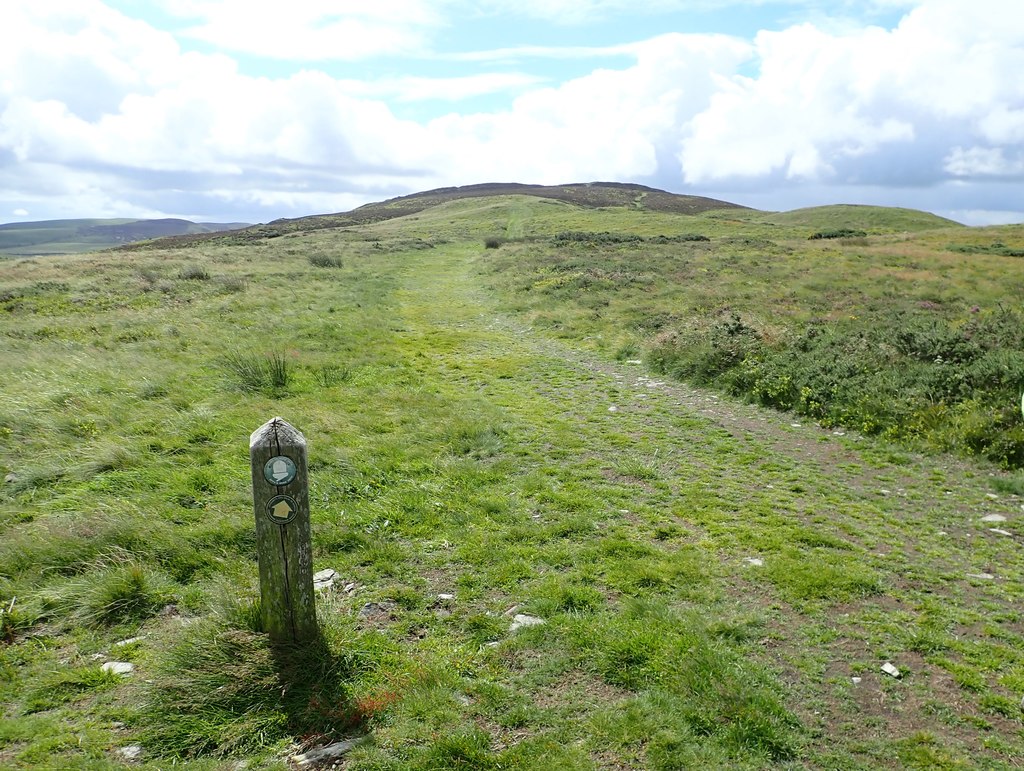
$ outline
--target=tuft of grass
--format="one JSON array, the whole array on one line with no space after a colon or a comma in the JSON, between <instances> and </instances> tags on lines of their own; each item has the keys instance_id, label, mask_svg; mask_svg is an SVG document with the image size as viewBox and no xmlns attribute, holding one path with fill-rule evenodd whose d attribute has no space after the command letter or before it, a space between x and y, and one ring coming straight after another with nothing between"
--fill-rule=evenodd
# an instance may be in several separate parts
<instances>
[{"instance_id":1,"label":"tuft of grass","mask_svg":"<svg viewBox=\"0 0 1024 771\"><path fill-rule=\"evenodd\" d=\"M179 270L178 278L183 280L198 281L205 281L210 279L210 275L206 268L200 265L189 265Z\"/></svg>"},{"instance_id":2,"label":"tuft of grass","mask_svg":"<svg viewBox=\"0 0 1024 771\"><path fill-rule=\"evenodd\" d=\"M226 293L238 293L243 292L248 288L249 282L244 277L236 276L226 276L220 279L220 286L222 291Z\"/></svg>"},{"instance_id":3,"label":"tuft of grass","mask_svg":"<svg viewBox=\"0 0 1024 771\"><path fill-rule=\"evenodd\" d=\"M1024 472L1018 472L1011 475L993 477L991 481L993 489L1003 494L1024 497Z\"/></svg>"},{"instance_id":4,"label":"tuft of grass","mask_svg":"<svg viewBox=\"0 0 1024 771\"><path fill-rule=\"evenodd\" d=\"M323 268L342 268L344 264L341 258L337 256L324 254L310 254L307 259L311 266Z\"/></svg>"},{"instance_id":5,"label":"tuft of grass","mask_svg":"<svg viewBox=\"0 0 1024 771\"><path fill-rule=\"evenodd\" d=\"M361 730L365 721L393 699L356 695L354 685L362 675L371 674L394 654L377 633L357 635L351 628L323 618L321 635L299 646L272 646L265 635L252 630L259 617L257 602L221 602L220 611L190 625L160 649L151 663L152 677L139 718L143 742L154 755L171 759L257 755L283 747L295 736L314 737L323 744Z\"/></svg>"},{"instance_id":6,"label":"tuft of grass","mask_svg":"<svg viewBox=\"0 0 1024 771\"><path fill-rule=\"evenodd\" d=\"M882 584L878 575L854 557L836 553L826 549L812 548L809 553L795 552L779 554L767 568L767 575L785 597L795 602L818 600L838 602L879 594L882 590Z\"/></svg>"},{"instance_id":7,"label":"tuft of grass","mask_svg":"<svg viewBox=\"0 0 1024 771\"><path fill-rule=\"evenodd\" d=\"M43 678L29 692L22 708L26 715L53 709L67 703L72 702L102 690L114 688L122 681L122 676L102 669L99 665L54 672Z\"/></svg>"},{"instance_id":8,"label":"tuft of grass","mask_svg":"<svg viewBox=\"0 0 1024 771\"><path fill-rule=\"evenodd\" d=\"M320 364L312 370L313 377L317 384L324 388L329 388L337 385L350 379L351 375L350 369L344 366L332 364Z\"/></svg>"},{"instance_id":9,"label":"tuft of grass","mask_svg":"<svg viewBox=\"0 0 1024 771\"><path fill-rule=\"evenodd\" d=\"M163 572L130 559L116 558L113 564L101 564L43 593L41 597L44 612L63 621L96 626L138 622L153 615L176 598L176 584Z\"/></svg>"},{"instance_id":10,"label":"tuft of grass","mask_svg":"<svg viewBox=\"0 0 1024 771\"><path fill-rule=\"evenodd\" d=\"M237 389L246 392L265 392L274 393L284 391L291 381L291 367L287 356L282 352L275 352L260 354L249 352L232 352L221 358L221 366Z\"/></svg>"}]
</instances>

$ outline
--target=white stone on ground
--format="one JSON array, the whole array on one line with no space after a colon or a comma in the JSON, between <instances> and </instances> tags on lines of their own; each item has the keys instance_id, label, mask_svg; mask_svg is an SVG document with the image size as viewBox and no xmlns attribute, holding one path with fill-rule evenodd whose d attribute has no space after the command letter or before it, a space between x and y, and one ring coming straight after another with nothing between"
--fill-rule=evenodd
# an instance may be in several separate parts
<instances>
[{"instance_id":1,"label":"white stone on ground","mask_svg":"<svg viewBox=\"0 0 1024 771\"><path fill-rule=\"evenodd\" d=\"M111 661L102 665L101 669L104 671L122 675L127 675L133 672L134 668L134 664L127 662Z\"/></svg>"},{"instance_id":2,"label":"white stone on ground","mask_svg":"<svg viewBox=\"0 0 1024 771\"><path fill-rule=\"evenodd\" d=\"M513 617L513 622L510 628L510 632L515 632L522 628L526 627L542 625L546 623L544 619L524 614L518 614Z\"/></svg>"},{"instance_id":3,"label":"white stone on ground","mask_svg":"<svg viewBox=\"0 0 1024 771\"><path fill-rule=\"evenodd\" d=\"M143 749L140 745L128 745L117 750L117 753L125 760L131 761L139 759L142 755Z\"/></svg>"},{"instance_id":4,"label":"white stone on ground","mask_svg":"<svg viewBox=\"0 0 1024 771\"><path fill-rule=\"evenodd\" d=\"M317 572L313 576L314 590L319 591L326 590L332 588L338 573L332 569L328 568Z\"/></svg>"},{"instance_id":5,"label":"white stone on ground","mask_svg":"<svg viewBox=\"0 0 1024 771\"><path fill-rule=\"evenodd\" d=\"M885 673L893 677L898 679L901 677L901 673L899 669L890 662L886 662L881 666L881 670Z\"/></svg>"},{"instance_id":6,"label":"white stone on ground","mask_svg":"<svg viewBox=\"0 0 1024 771\"><path fill-rule=\"evenodd\" d=\"M1008 521L1005 516L998 514L991 514L986 516L985 516L980 519L981 522L989 522L996 523Z\"/></svg>"}]
</instances>

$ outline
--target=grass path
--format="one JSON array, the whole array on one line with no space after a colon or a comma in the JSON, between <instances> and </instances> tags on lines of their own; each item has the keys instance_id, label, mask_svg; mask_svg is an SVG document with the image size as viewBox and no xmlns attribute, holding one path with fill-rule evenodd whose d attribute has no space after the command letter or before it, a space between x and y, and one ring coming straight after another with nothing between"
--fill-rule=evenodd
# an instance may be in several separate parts
<instances>
[{"instance_id":1,"label":"grass path","mask_svg":"<svg viewBox=\"0 0 1024 771\"><path fill-rule=\"evenodd\" d=\"M582 509L594 510L595 538L642 545L662 554L696 553L705 575L694 606L743 618L761 631L753 654L777 674L783 701L804 723L807 758L826 764L835 752L893 764L970 762L972 747L991 746L994 764L1020 757L1021 625L1020 611L1022 567L1018 537L995 532L980 517L1000 513L1012 521L1021 515L1020 499L993 495L983 472L950 459L917 457L808 425L796 425L790 416L727 401L702 391L649 378L638 365L598 361L498 314L472 269L472 252L435 249L410 273L397 303L412 329L441 328L461 339L457 355L438 362L442 375L497 409L509 427L505 446L528 469L548 473L566 497L579 496ZM650 581L670 606L684 607L694 592L673 577L655 576ZM566 514L537 508L530 516L538 528ZM880 672L881 663L892 660L905 674L898 682ZM639 589L607 593L613 612ZM575 564L567 570L584 580L588 572Z\"/></svg>"}]
</instances>

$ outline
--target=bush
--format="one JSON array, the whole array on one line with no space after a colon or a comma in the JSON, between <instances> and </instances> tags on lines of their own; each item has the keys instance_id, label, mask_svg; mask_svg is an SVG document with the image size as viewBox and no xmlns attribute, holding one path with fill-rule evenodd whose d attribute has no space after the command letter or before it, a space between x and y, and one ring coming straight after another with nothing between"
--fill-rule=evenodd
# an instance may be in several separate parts
<instances>
[{"instance_id":1,"label":"bush","mask_svg":"<svg viewBox=\"0 0 1024 771\"><path fill-rule=\"evenodd\" d=\"M959 245L951 245L946 247L951 251L967 254L991 254L1003 256L1024 257L1024 249L1015 248L1009 247L999 241L988 245L981 244Z\"/></svg>"},{"instance_id":2,"label":"bush","mask_svg":"<svg viewBox=\"0 0 1024 771\"><path fill-rule=\"evenodd\" d=\"M859 238L867 236L866 231L846 228L835 229L819 231L809 236L808 240L830 239L851 238Z\"/></svg>"},{"instance_id":3,"label":"bush","mask_svg":"<svg viewBox=\"0 0 1024 771\"><path fill-rule=\"evenodd\" d=\"M964 323L934 317L933 311L899 312L866 320L811 323L769 343L751 323L733 312L712 322L693 321L688 329L662 331L648 352L648 362L656 371L745 396L761 404L807 415L827 425L841 425L894 440L909 439L935 448L982 456L1011 468L1024 468L1024 421L1021 416L1020 395L1024 380L1024 316L1009 310L973 315Z\"/></svg>"},{"instance_id":4,"label":"bush","mask_svg":"<svg viewBox=\"0 0 1024 771\"><path fill-rule=\"evenodd\" d=\"M484 240L484 245L486 249L497 249L505 243L504 239L497 237L489 237Z\"/></svg>"},{"instance_id":5,"label":"bush","mask_svg":"<svg viewBox=\"0 0 1024 771\"><path fill-rule=\"evenodd\" d=\"M634 234L625 234L605 232L599 233L572 231L567 231L555 235L551 240L554 245L582 244L591 245L599 245L633 243L640 243L644 240L641 236Z\"/></svg>"}]
</instances>

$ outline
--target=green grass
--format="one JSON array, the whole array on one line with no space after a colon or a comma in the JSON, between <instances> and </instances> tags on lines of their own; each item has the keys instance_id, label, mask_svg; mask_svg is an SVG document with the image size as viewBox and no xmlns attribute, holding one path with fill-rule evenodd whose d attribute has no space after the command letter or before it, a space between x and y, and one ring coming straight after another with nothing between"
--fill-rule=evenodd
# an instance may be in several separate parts
<instances>
[{"instance_id":1,"label":"green grass","mask_svg":"<svg viewBox=\"0 0 1024 771\"><path fill-rule=\"evenodd\" d=\"M878 211L868 206L807 210L784 227L790 218L739 212L734 236L723 235L724 212L677 220L716 220L710 241L687 241L678 224L655 238L633 227L587 234L568 232L503 249L487 260L489 281L506 295L508 310L527 314L535 326L619 358L644 357L654 371L808 417L828 426L845 427L923 448L982 456L1010 468L1024 467L1024 420L1018 405L1024 384L1024 311L1018 300L1024 290L1024 262L1003 252L1024 242L1019 226L969 231L951 224L914 236L873 236L869 238L807 241L806 229L849 222L872 234L928 221L933 228L942 224L917 213ZM969 261L947 247L946 232L965 233L961 241L1000 237L1008 246L1003 251L979 253ZM776 225L774 232L753 229L758 222Z\"/></svg>"},{"instance_id":2,"label":"green grass","mask_svg":"<svg viewBox=\"0 0 1024 771\"><path fill-rule=\"evenodd\" d=\"M211 242L189 248L4 262L0 343L6 374L0 416L0 492L0 766L15 768L116 768L121 746L143 745L143 768L282 768L296 748L362 736L345 762L353 769L844 768L975 766L1010 768L1023 753L1024 641L1020 631L1024 566L1014 539L991 532L981 515L1019 512L1020 479L981 462L926 456L879 438L839 435L712 394L650 383L657 376L632 362L659 336L729 298L744 324L757 309L766 331L804 322L848 292L836 282L848 271L875 277L838 313L862 312L894 275L912 269L929 292L996 292L988 271L1009 256L947 252L948 243L992 243L992 232L931 230L908 241L870 234L868 246L808 242L808 231L837 225L810 221L771 239L759 213L688 217L643 209L581 210L559 201L483 199L450 202L404 219L235 244ZM308 439L314 568L336 569L340 587L317 600L322 636L306 649L274 649L260 630L248 443L250 432L277 414L299 428ZM127 678L102 673L103 661L133 662ZM509 631L518 612L541 617L545 624ZM899 682L880 673L886 660L904 670ZM593 233L554 247L555 235ZM483 240L496 234L510 240L488 250ZM610 243L605 233L638 236Z\"/></svg>"}]
</instances>

